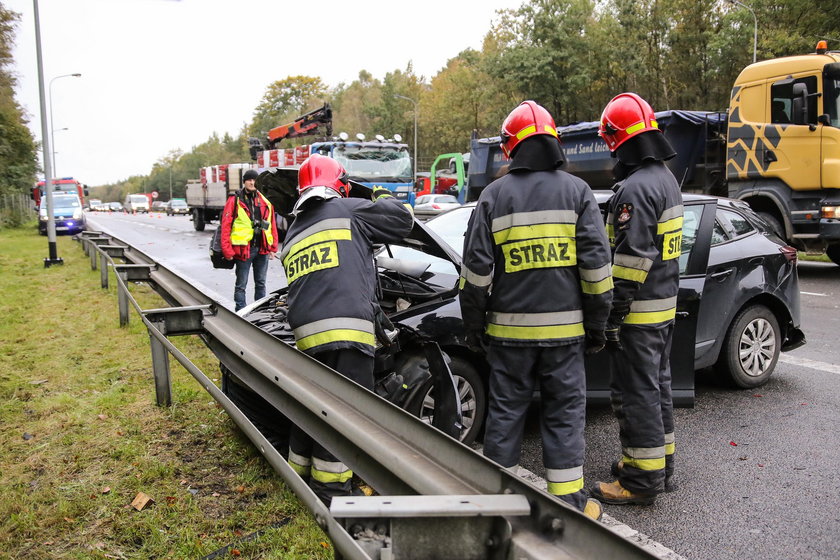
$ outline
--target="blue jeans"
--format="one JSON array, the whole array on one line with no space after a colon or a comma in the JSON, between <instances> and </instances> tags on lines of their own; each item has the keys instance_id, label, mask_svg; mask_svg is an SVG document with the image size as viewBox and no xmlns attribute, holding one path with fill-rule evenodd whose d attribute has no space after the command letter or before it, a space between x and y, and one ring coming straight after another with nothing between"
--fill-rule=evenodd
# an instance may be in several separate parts
<instances>
[{"instance_id":1,"label":"blue jeans","mask_svg":"<svg viewBox=\"0 0 840 560\"><path fill-rule=\"evenodd\" d=\"M236 275L236 280L234 294L235 310L237 311L246 306L246 289L250 272L252 265L254 270L254 301L259 300L265 296L265 289L269 258L267 254L258 254L258 248L251 247L251 258L244 261L236 261L235 271Z\"/></svg>"}]
</instances>

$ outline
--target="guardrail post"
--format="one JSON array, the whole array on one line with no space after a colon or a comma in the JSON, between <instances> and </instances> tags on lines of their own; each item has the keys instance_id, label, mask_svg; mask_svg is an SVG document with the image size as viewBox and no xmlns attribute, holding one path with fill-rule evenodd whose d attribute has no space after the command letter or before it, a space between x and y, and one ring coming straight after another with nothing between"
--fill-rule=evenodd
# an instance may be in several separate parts
<instances>
[{"instance_id":1,"label":"guardrail post","mask_svg":"<svg viewBox=\"0 0 840 560\"><path fill-rule=\"evenodd\" d=\"M169 358L169 354L163 343L152 334L151 329L153 328L162 334L165 334L165 319L162 317L158 318L153 318L149 321L153 326L149 328L149 332L151 348L153 372L155 384L156 402L157 406L171 406L172 402L171 391L171 382Z\"/></svg>"},{"instance_id":2,"label":"guardrail post","mask_svg":"<svg viewBox=\"0 0 840 560\"><path fill-rule=\"evenodd\" d=\"M120 327L126 327L129 323L129 303L127 289L128 291L127 282L127 272L123 271L117 271L117 272L122 280L118 287L118 298L119 320Z\"/></svg>"},{"instance_id":3,"label":"guardrail post","mask_svg":"<svg viewBox=\"0 0 840 560\"><path fill-rule=\"evenodd\" d=\"M89 256L90 254L90 245L91 243L87 237L83 237L79 240L81 241L85 256Z\"/></svg>"},{"instance_id":4,"label":"guardrail post","mask_svg":"<svg viewBox=\"0 0 840 560\"><path fill-rule=\"evenodd\" d=\"M100 256L101 282L101 286L104 290L108 288L108 256L103 251Z\"/></svg>"},{"instance_id":5,"label":"guardrail post","mask_svg":"<svg viewBox=\"0 0 840 560\"><path fill-rule=\"evenodd\" d=\"M91 270L96 270L97 268L97 254L98 252L95 247L91 249L90 256L91 266Z\"/></svg>"}]
</instances>

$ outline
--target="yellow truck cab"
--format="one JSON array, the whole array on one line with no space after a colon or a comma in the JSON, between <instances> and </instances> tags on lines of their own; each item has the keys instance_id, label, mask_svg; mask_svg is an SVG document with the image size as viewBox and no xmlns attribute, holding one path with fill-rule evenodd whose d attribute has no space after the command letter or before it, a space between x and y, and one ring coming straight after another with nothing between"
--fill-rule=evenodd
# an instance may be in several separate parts
<instances>
[{"instance_id":1,"label":"yellow truck cab","mask_svg":"<svg viewBox=\"0 0 840 560\"><path fill-rule=\"evenodd\" d=\"M741 72L733 87L728 114L726 169L729 196L743 200L784 232L787 239L801 250L819 252L825 250L832 260L840 265L840 52L830 52L822 40L813 54L786 57L753 63Z\"/></svg>"}]
</instances>

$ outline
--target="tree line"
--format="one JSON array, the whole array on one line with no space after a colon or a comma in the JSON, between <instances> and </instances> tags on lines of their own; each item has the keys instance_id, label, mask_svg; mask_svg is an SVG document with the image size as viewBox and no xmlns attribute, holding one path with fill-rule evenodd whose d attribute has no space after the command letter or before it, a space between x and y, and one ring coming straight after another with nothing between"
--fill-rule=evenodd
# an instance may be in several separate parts
<instances>
[{"instance_id":1,"label":"tree line","mask_svg":"<svg viewBox=\"0 0 840 560\"><path fill-rule=\"evenodd\" d=\"M608 100L621 91L635 91L650 101L655 109L725 110L735 77L753 58L754 12L758 27L757 60L813 52L817 40L826 39L840 50L840 0L747 0L737 3L721 0L530 0L517 9L501 11L486 34L480 50L466 49L449 60L444 68L432 77L417 75L410 63L385 75L381 80L362 69L355 81L331 87L314 76L289 76L269 84L249 123L236 134L213 135L187 152L173 150L153 164L148 175L138 176L98 189L97 197L119 201L125 193L157 190L167 198L171 182L173 197L183 196L186 180L198 178L201 166L249 161L247 138L265 138L269 129L292 121L296 117L329 101L334 111L334 132L392 135L399 132L413 152L415 103L418 115L418 169L427 168L437 153L468 151L470 135L489 136L498 134L502 120L519 101L532 98L550 110L558 125L598 119ZM305 138L282 143L287 147L310 141ZM0 43L0 71L4 60Z\"/></svg>"}]
</instances>

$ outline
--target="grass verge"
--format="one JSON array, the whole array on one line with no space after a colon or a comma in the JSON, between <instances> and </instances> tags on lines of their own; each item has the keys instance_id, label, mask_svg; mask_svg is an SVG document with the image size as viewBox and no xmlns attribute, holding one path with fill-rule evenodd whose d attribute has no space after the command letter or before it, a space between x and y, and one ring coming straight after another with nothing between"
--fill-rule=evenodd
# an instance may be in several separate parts
<instances>
[{"instance_id":1,"label":"grass verge","mask_svg":"<svg viewBox=\"0 0 840 560\"><path fill-rule=\"evenodd\" d=\"M65 265L43 268L48 242L31 228L0 230L0 403L0 557L18 559L122 559L202 558L229 544L222 557L273 559L333 558L332 546L311 516L216 403L174 359L171 363L174 406L165 409L155 406L148 332L133 310L129 327L120 329L114 276L107 291L100 288L100 272L92 270L80 246L68 237L58 237L57 246ZM182 337L175 342L210 378L217 376L218 362L197 337ZM146 285L134 285L131 290L143 309L165 306L162 299ZM155 500L140 512L129 505L141 491ZM247 538L256 531L263 531L258 538Z\"/></svg>"}]
</instances>

